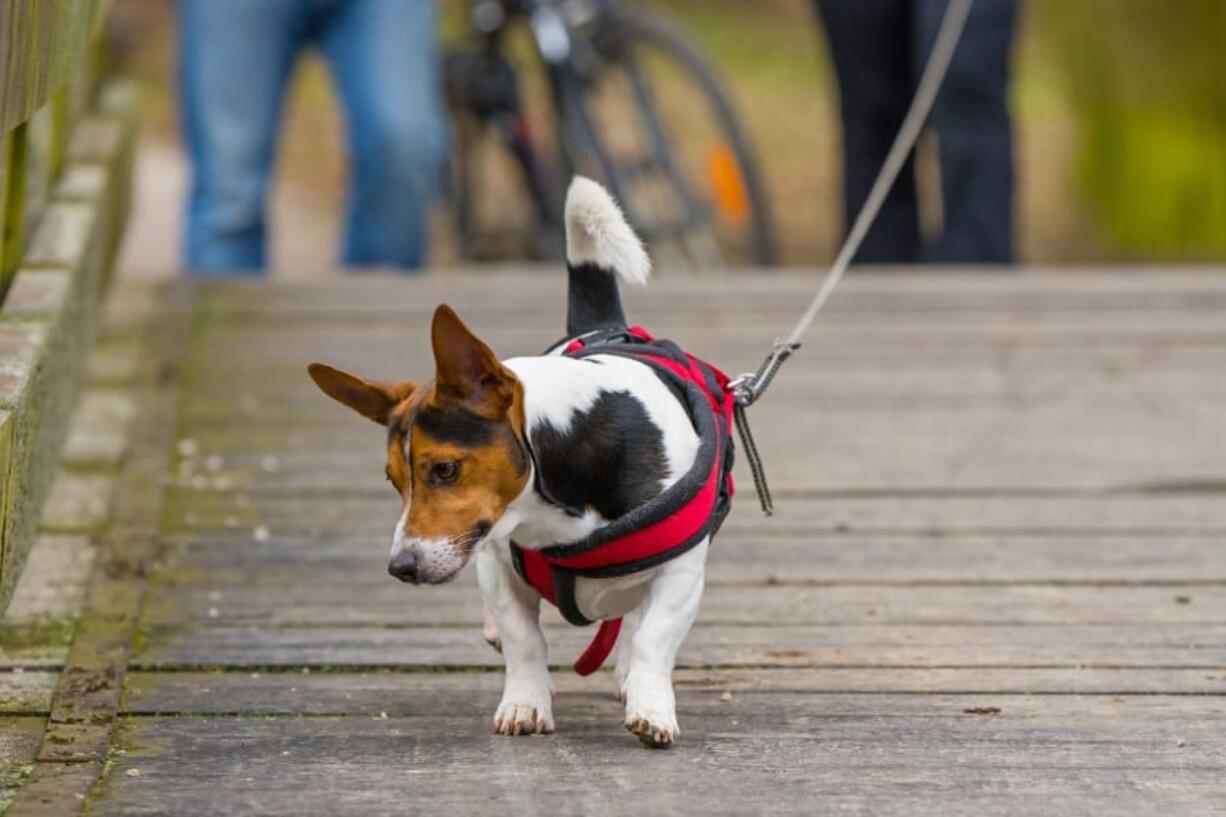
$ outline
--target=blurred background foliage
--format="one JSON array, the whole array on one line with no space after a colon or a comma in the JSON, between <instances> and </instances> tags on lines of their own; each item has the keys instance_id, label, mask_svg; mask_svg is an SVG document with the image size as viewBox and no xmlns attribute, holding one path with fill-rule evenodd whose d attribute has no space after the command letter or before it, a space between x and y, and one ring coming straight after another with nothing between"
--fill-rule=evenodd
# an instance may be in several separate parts
<instances>
[{"instance_id":1,"label":"blurred background foliage","mask_svg":"<svg viewBox=\"0 0 1226 817\"><path fill-rule=\"evenodd\" d=\"M1043 54L1057 66L1057 76L1068 98L1077 133L1075 168L1077 186L1093 213L1111 252L1125 256L1193 258L1226 256L1226 1L1212 0L1037 0L1033 10L1044 39Z\"/></svg>"},{"instance_id":2,"label":"blurred background foliage","mask_svg":"<svg viewBox=\"0 0 1226 817\"><path fill-rule=\"evenodd\" d=\"M1226 261L1226 0L1023 0L1023 22L1016 48L1012 105L1017 136L1018 244L1023 260L1032 263L1081 263L1103 261ZM767 177L789 264L828 262L840 235L839 138L834 79L809 0L637 0L679 19L722 72L753 135ZM296 76L278 162L278 183L297 202L322 214L311 223L335 225L345 182L344 132L325 67L310 58ZM132 68L146 79L149 90L147 139L170 148L177 139L173 78L174 38L173 4L167 0L115 0L117 23L131 45ZM440 0L444 42L462 30L467 0ZM444 249L435 262L448 263Z\"/></svg>"}]
</instances>

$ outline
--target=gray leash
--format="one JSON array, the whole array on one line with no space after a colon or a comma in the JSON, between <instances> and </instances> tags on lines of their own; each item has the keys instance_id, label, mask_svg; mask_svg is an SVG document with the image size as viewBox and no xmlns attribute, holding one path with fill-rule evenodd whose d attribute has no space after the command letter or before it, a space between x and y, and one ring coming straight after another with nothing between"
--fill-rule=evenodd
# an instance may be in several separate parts
<instances>
[{"instance_id":1,"label":"gray leash","mask_svg":"<svg viewBox=\"0 0 1226 817\"><path fill-rule=\"evenodd\" d=\"M743 374L731 381L727 387L735 397L734 419L764 514L773 516L773 504L762 460L749 426L745 410L762 396L786 360L800 348L802 338L843 277L916 143L943 81L974 0L950 0L931 52L910 107L879 173L841 249L818 291L789 335L775 340L773 347L757 371Z\"/></svg>"}]
</instances>

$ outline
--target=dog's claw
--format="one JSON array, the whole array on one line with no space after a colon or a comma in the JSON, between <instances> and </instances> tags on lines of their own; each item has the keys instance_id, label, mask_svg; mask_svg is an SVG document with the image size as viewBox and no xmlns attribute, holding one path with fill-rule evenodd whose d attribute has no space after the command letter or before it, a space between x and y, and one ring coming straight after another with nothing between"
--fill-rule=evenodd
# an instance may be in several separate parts
<instances>
[{"instance_id":1,"label":"dog's claw","mask_svg":"<svg viewBox=\"0 0 1226 817\"><path fill-rule=\"evenodd\" d=\"M671 748L679 738L679 728L674 724L657 724L646 717L638 716L627 720L625 724L627 730L636 735L645 747L662 749Z\"/></svg>"},{"instance_id":2,"label":"dog's claw","mask_svg":"<svg viewBox=\"0 0 1226 817\"><path fill-rule=\"evenodd\" d=\"M499 707L494 717L494 733L509 736L532 735L543 735L555 731L552 715L548 708L536 706L526 703L503 702Z\"/></svg>"}]
</instances>

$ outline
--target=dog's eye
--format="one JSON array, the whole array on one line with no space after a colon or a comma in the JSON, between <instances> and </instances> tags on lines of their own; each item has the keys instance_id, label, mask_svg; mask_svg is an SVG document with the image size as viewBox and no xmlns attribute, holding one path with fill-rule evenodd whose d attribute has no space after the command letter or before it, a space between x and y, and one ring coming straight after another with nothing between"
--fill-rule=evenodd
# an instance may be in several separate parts
<instances>
[{"instance_id":1,"label":"dog's eye","mask_svg":"<svg viewBox=\"0 0 1226 817\"><path fill-rule=\"evenodd\" d=\"M430 473L431 481L436 484L447 484L452 483L458 478L460 467L458 462L454 460L443 460L434 464Z\"/></svg>"}]
</instances>

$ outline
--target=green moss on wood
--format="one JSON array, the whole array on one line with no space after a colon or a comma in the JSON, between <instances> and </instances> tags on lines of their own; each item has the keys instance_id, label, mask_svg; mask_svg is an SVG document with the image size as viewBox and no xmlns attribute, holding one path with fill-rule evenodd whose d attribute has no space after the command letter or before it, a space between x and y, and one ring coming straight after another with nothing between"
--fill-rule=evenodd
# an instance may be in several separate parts
<instances>
[{"instance_id":1,"label":"green moss on wood","mask_svg":"<svg viewBox=\"0 0 1226 817\"><path fill-rule=\"evenodd\" d=\"M7 652L39 650L70 646L75 628L75 620L67 618L58 618L24 624L8 624L0 625L0 650Z\"/></svg>"}]
</instances>

